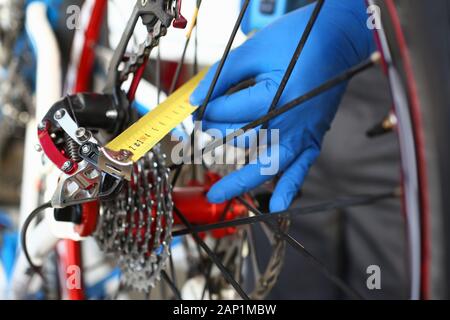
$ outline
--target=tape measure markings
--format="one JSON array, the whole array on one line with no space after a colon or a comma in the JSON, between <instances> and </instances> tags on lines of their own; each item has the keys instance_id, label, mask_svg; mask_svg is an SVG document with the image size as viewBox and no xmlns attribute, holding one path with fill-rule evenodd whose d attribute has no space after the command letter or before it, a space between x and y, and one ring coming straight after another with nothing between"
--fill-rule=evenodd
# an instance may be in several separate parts
<instances>
[{"instance_id":1,"label":"tape measure markings","mask_svg":"<svg viewBox=\"0 0 450 320\"><path fill-rule=\"evenodd\" d=\"M110 142L107 144L107 148L117 151L122 149L127 150L133 153L132 160L136 162L138 160L148 152L168 134L172 130L177 126L196 110L198 106L192 106L189 102L189 97L196 87L206 74L207 70L203 70L193 78L177 90L153 110L148 113Z\"/></svg>"}]
</instances>

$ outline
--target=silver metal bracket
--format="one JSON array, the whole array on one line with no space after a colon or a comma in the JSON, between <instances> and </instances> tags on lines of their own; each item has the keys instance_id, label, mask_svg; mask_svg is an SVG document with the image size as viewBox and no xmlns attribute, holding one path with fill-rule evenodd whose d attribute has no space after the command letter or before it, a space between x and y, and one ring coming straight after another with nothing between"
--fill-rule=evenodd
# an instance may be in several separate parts
<instances>
[{"instance_id":1,"label":"silver metal bracket","mask_svg":"<svg viewBox=\"0 0 450 320\"><path fill-rule=\"evenodd\" d=\"M116 177L125 179L130 181L133 169L133 162L131 159L133 155L130 151L126 150L114 151L104 147L99 148L98 166L102 171L112 175Z\"/></svg>"},{"instance_id":2,"label":"silver metal bracket","mask_svg":"<svg viewBox=\"0 0 450 320\"><path fill-rule=\"evenodd\" d=\"M55 192L51 201L53 208L63 208L68 206L75 205L91 201L98 198L101 182L101 172L89 163L84 161L80 163L78 171L71 175L63 174L61 175Z\"/></svg>"}]
</instances>

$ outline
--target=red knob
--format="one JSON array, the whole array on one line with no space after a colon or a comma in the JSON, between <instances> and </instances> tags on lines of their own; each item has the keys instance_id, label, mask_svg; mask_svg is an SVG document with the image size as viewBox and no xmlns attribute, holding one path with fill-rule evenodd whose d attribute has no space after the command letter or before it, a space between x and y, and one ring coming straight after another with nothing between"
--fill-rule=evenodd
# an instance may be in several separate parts
<instances>
[{"instance_id":1,"label":"red knob","mask_svg":"<svg viewBox=\"0 0 450 320\"><path fill-rule=\"evenodd\" d=\"M187 20L182 16L181 11L181 6L182 0L177 0L176 15L175 19L173 23L173 27L176 28L182 29L186 28L187 24Z\"/></svg>"}]
</instances>

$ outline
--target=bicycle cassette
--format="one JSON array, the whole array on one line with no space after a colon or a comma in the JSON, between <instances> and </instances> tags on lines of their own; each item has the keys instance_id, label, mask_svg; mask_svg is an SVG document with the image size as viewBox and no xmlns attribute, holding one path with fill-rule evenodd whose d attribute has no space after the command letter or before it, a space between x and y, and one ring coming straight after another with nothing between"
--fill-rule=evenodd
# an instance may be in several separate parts
<instances>
[{"instance_id":1,"label":"bicycle cassette","mask_svg":"<svg viewBox=\"0 0 450 320\"><path fill-rule=\"evenodd\" d=\"M122 283L132 289L144 292L148 292L160 278L160 274L166 263L169 253L169 248L172 238L171 233L173 224L171 187L169 181L169 172L165 165L164 155L160 155L158 148L148 153L135 164L130 182L125 183L121 192L116 199L102 202L98 227L95 236L102 250L117 257L122 273Z\"/></svg>"}]
</instances>

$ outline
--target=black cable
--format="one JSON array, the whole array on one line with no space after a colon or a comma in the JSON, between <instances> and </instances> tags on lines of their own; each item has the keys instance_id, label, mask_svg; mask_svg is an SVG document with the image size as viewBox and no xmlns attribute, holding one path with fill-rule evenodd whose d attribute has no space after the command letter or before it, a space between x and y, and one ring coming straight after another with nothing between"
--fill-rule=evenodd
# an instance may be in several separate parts
<instances>
[{"instance_id":1,"label":"black cable","mask_svg":"<svg viewBox=\"0 0 450 320\"><path fill-rule=\"evenodd\" d=\"M185 57L188 47L190 41L190 37L187 37L186 41L185 42L181 58L178 64L177 65L174 77L172 79L171 85L169 89L169 95L173 93L175 90L176 86L179 81L181 73L181 70L184 64Z\"/></svg>"},{"instance_id":2,"label":"black cable","mask_svg":"<svg viewBox=\"0 0 450 320\"><path fill-rule=\"evenodd\" d=\"M27 248L26 237L28 229L28 228L31 223L38 215L39 214L46 209L51 208L52 208L52 205L50 201L45 203L38 207L30 213L30 214L26 219L23 224L21 232L21 246L27 261L29 264L32 270L40 276L44 281L45 283L45 278L41 271L41 267L38 266L34 264L30 256Z\"/></svg>"},{"instance_id":3,"label":"black cable","mask_svg":"<svg viewBox=\"0 0 450 320\"><path fill-rule=\"evenodd\" d=\"M191 39L192 31L191 32L186 38L182 54L177 66L174 77L173 77L171 85L169 90L169 94L172 94L175 90L176 86L179 81L179 79L181 74L181 70L184 64L185 58L189 44ZM196 10L199 10L202 2L202 0L198 0L196 6ZM197 34L197 18L192 26L192 29L196 28L194 29ZM195 52L195 56L194 67L196 64L197 58ZM197 46L197 43L194 44ZM197 42L196 38L195 41ZM194 69L195 71L195 66Z\"/></svg>"},{"instance_id":4,"label":"black cable","mask_svg":"<svg viewBox=\"0 0 450 320\"><path fill-rule=\"evenodd\" d=\"M174 77L172 78L172 82L169 90L169 94L172 94L175 90L177 84L179 80L181 73L181 68L183 67L186 54L190 41L192 33L192 31L186 39L180 61L178 62ZM175 186L180 175L183 165L177 165L176 170L172 180L172 185ZM201 4L202 0L197 1L197 9L199 9ZM196 29L197 19L192 27ZM185 130L187 132L186 128L185 128L183 123L181 123L182 126ZM192 142L192 136L191 139L191 146L195 145Z\"/></svg>"}]
</instances>

